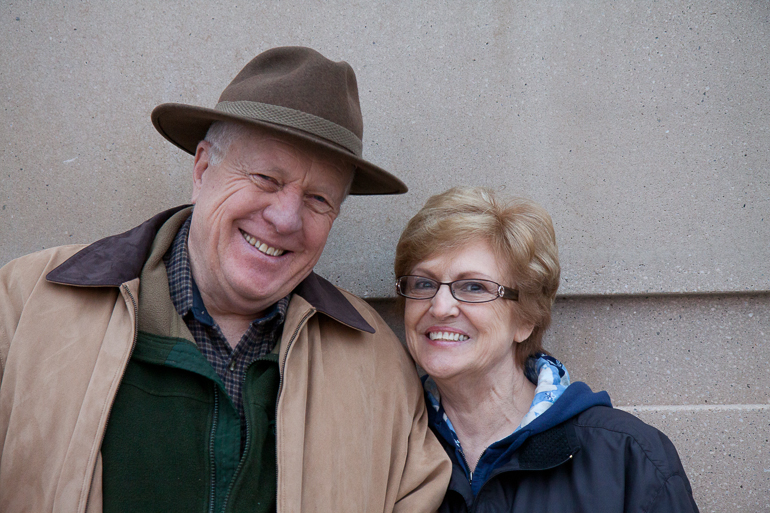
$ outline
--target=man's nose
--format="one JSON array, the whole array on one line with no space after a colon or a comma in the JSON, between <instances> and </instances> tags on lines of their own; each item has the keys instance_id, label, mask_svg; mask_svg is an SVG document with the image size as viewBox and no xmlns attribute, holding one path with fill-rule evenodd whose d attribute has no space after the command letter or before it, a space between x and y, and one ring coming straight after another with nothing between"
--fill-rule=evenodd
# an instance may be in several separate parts
<instances>
[{"instance_id":1,"label":"man's nose","mask_svg":"<svg viewBox=\"0 0 770 513\"><path fill-rule=\"evenodd\" d=\"M273 194L270 203L263 211L263 215L266 221L272 224L277 232L285 234L299 231L302 227L302 211L304 207L303 197L301 193L288 189L284 189Z\"/></svg>"},{"instance_id":2,"label":"man's nose","mask_svg":"<svg viewBox=\"0 0 770 513\"><path fill-rule=\"evenodd\" d=\"M434 317L439 318L444 318L456 316L459 312L459 304L452 294L450 289L450 285L446 284L441 284L435 296L431 300L431 307L430 309Z\"/></svg>"}]
</instances>

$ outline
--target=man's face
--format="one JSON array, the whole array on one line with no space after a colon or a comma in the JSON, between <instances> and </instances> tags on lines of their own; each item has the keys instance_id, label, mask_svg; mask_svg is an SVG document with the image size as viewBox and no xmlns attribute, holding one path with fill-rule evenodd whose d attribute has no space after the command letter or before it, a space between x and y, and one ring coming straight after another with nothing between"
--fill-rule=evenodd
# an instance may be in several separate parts
<instances>
[{"instance_id":1,"label":"man's face","mask_svg":"<svg viewBox=\"0 0 770 513\"><path fill-rule=\"evenodd\" d=\"M225 158L217 165L211 165L211 145L205 141L200 143L196 151L192 200L195 205L188 244L193 275L207 308L214 314L255 316L286 295L311 272L322 252L333 222L338 213L353 172L336 159L296 140L259 132L249 132L231 144Z\"/></svg>"}]
</instances>

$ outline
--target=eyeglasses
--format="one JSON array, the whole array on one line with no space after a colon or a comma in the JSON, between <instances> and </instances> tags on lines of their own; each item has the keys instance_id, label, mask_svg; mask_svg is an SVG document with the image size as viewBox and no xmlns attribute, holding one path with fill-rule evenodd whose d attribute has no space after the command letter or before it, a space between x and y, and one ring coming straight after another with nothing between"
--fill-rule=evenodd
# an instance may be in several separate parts
<instances>
[{"instance_id":1,"label":"eyeglasses","mask_svg":"<svg viewBox=\"0 0 770 513\"><path fill-rule=\"evenodd\" d=\"M470 303L480 303L489 302L501 298L517 301L519 294L517 290L506 287L490 280L476 279L464 279L446 283L420 276L408 275L396 278L396 289L398 294L409 299L426 300L435 297L441 285L448 285L452 296L458 301Z\"/></svg>"}]
</instances>

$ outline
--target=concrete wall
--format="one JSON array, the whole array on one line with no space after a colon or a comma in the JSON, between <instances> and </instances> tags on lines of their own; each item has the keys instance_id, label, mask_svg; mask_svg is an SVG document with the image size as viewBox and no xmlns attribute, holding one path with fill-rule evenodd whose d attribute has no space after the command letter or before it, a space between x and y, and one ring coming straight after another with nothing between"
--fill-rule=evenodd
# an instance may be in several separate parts
<instances>
[{"instance_id":1,"label":"concrete wall","mask_svg":"<svg viewBox=\"0 0 770 513\"><path fill-rule=\"evenodd\" d=\"M273 45L310 45L331 58L349 61L357 72L365 121L365 156L402 177L412 189L405 197L351 198L336 225L318 270L334 282L372 300L400 329L392 298L392 253L401 228L429 196L457 183L489 185L537 200L553 214L562 257L563 281L547 346L568 365L573 378L609 391L615 402L668 433L679 449L702 511L770 511L770 345L770 90L770 3L763 1L564 2L560 1L406 2L142 2L126 0L119 2L4 2L0 7L0 142L0 263L48 246L91 240L129 228L159 210L189 200L192 159L166 142L152 129L148 114L158 103L174 101L213 107L223 87L250 58Z\"/></svg>"}]
</instances>

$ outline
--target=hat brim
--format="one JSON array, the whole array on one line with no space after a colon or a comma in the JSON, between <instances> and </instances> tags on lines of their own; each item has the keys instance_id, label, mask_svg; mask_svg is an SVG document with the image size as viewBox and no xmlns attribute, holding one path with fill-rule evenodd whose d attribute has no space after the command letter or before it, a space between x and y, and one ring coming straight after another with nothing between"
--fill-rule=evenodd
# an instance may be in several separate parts
<instances>
[{"instance_id":1,"label":"hat brim","mask_svg":"<svg viewBox=\"0 0 770 513\"><path fill-rule=\"evenodd\" d=\"M355 173L350 191L354 195L375 195L402 194L408 191L407 186L399 179L383 169L351 153L342 147L307 132L294 128L252 118L244 117L206 108L174 103L166 103L158 106L152 111L151 118L153 124L160 134L173 144L190 154L194 155L199 142L204 139L211 124L216 121L230 121L259 127L299 138L328 150L338 155L355 166Z\"/></svg>"}]
</instances>

